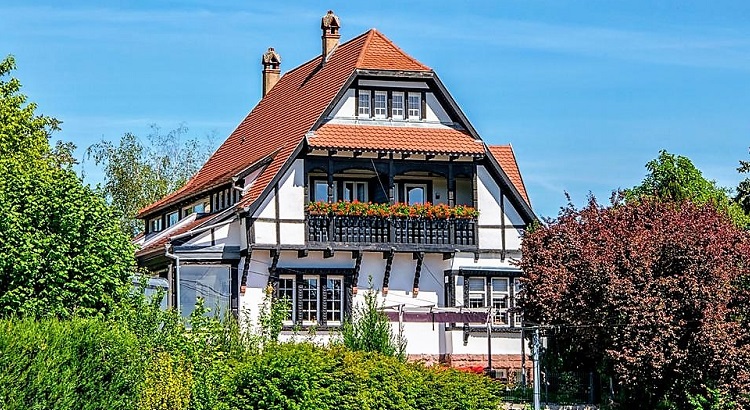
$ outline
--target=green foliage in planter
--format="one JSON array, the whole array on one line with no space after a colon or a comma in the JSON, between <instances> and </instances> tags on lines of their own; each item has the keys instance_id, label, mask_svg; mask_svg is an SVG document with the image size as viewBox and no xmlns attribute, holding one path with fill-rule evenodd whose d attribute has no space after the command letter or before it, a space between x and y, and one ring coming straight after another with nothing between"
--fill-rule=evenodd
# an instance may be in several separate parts
<instances>
[{"instance_id":1,"label":"green foliage in planter","mask_svg":"<svg viewBox=\"0 0 750 410\"><path fill-rule=\"evenodd\" d=\"M75 319L63 321L55 319L36 321L29 319L0 321L0 402L4 410L53 409L59 410L74 409L136 409L146 359L134 334L116 323L92 319Z\"/></svg>"},{"instance_id":2,"label":"green foliage in planter","mask_svg":"<svg viewBox=\"0 0 750 410\"><path fill-rule=\"evenodd\" d=\"M340 201L333 203L329 203L322 201L308 203L307 212L312 215L360 216L391 217L406 217L434 219L469 219L478 217L479 212L472 207L464 205L458 205L451 207L446 204L434 204L428 203L411 205L404 203L387 204L355 201L350 202L346 201Z\"/></svg>"}]
</instances>

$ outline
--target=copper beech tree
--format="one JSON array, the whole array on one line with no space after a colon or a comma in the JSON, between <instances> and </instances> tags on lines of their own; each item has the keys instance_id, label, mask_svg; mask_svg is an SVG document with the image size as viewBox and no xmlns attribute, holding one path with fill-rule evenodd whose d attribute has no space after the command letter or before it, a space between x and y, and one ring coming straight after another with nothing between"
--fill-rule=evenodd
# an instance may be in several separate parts
<instances>
[{"instance_id":1,"label":"copper beech tree","mask_svg":"<svg viewBox=\"0 0 750 410\"><path fill-rule=\"evenodd\" d=\"M750 403L750 341L748 285L750 257L750 236L712 205L696 205L689 201L680 203L648 199L624 202L616 200L606 208L592 198L584 209L564 208L557 219L528 232L524 238L522 268L526 276L523 310L527 322L549 326L552 345L561 370L597 371L614 379L617 401L629 408L686 408L691 398L716 396L746 406Z\"/></svg>"}]
</instances>

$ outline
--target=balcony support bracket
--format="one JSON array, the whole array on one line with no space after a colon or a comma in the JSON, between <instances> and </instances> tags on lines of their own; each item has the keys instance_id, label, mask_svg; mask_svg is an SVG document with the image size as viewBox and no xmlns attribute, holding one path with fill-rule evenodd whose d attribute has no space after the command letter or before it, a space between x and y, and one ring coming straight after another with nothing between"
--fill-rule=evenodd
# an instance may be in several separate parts
<instances>
[{"instance_id":1,"label":"balcony support bracket","mask_svg":"<svg viewBox=\"0 0 750 410\"><path fill-rule=\"evenodd\" d=\"M387 256L383 282L382 291L383 296L386 296L388 293L388 289L393 260L395 252L392 250L386 253L389 255Z\"/></svg>"},{"instance_id":2,"label":"balcony support bracket","mask_svg":"<svg viewBox=\"0 0 750 410\"><path fill-rule=\"evenodd\" d=\"M421 273L424 257L424 252L414 252L413 257L416 261L415 274L413 284L413 290L412 297L416 298L419 292L419 284Z\"/></svg>"},{"instance_id":3,"label":"balcony support bracket","mask_svg":"<svg viewBox=\"0 0 750 410\"><path fill-rule=\"evenodd\" d=\"M354 271L352 277L352 294L357 296L358 290L358 284L360 271L362 262L363 252L357 251L353 251L352 253L355 260L355 264Z\"/></svg>"}]
</instances>

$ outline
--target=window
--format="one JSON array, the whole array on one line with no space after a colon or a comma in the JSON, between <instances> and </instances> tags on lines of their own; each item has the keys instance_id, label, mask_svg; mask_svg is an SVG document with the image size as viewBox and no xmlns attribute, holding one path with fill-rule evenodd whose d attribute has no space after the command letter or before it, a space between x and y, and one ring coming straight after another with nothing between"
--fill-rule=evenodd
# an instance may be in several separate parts
<instances>
[{"instance_id":1,"label":"window","mask_svg":"<svg viewBox=\"0 0 750 410\"><path fill-rule=\"evenodd\" d=\"M285 319L285 326L291 326L295 324L308 325L338 326L343 323L345 308L344 275L311 275L299 273L297 274L284 274L279 276L277 288L277 297L286 299L291 303Z\"/></svg>"},{"instance_id":2,"label":"window","mask_svg":"<svg viewBox=\"0 0 750 410\"><path fill-rule=\"evenodd\" d=\"M489 278L481 277L470 277L466 279L465 287L466 285L465 295L467 299L466 305L471 308L482 308L489 307L490 302L493 309L492 316L493 325L500 326L510 326L509 318L508 307L510 299L509 286L510 278L506 277L493 277Z\"/></svg>"},{"instance_id":3,"label":"window","mask_svg":"<svg viewBox=\"0 0 750 410\"><path fill-rule=\"evenodd\" d=\"M509 285L508 287L509 278L491 278L491 293L493 312L493 325L508 325L510 324L508 312L509 292Z\"/></svg>"},{"instance_id":4,"label":"window","mask_svg":"<svg viewBox=\"0 0 750 410\"><path fill-rule=\"evenodd\" d=\"M403 119L404 115L404 92L394 92L392 95L392 111L391 115L393 119Z\"/></svg>"},{"instance_id":5,"label":"window","mask_svg":"<svg viewBox=\"0 0 750 410\"><path fill-rule=\"evenodd\" d=\"M320 306L319 289L319 281L318 277L304 276L301 285L301 307L300 316L303 324L317 324L319 317Z\"/></svg>"},{"instance_id":6,"label":"window","mask_svg":"<svg viewBox=\"0 0 750 410\"><path fill-rule=\"evenodd\" d=\"M370 92L365 90L359 90L358 111L358 116L366 117L370 117Z\"/></svg>"},{"instance_id":7,"label":"window","mask_svg":"<svg viewBox=\"0 0 750 410\"><path fill-rule=\"evenodd\" d=\"M179 220L179 211L175 211L167 215L167 227L170 227L176 224Z\"/></svg>"},{"instance_id":8,"label":"window","mask_svg":"<svg viewBox=\"0 0 750 410\"><path fill-rule=\"evenodd\" d=\"M328 182L321 180L315 180L313 184L314 194L314 201L319 202L328 202Z\"/></svg>"},{"instance_id":9,"label":"window","mask_svg":"<svg viewBox=\"0 0 750 410\"><path fill-rule=\"evenodd\" d=\"M353 201L366 202L368 201L367 188L367 182L359 181L345 181L343 184L343 201Z\"/></svg>"},{"instance_id":10,"label":"window","mask_svg":"<svg viewBox=\"0 0 750 410\"><path fill-rule=\"evenodd\" d=\"M208 316L216 316L225 314L230 309L230 267L226 265L181 265L177 279L177 284L179 295L179 309L182 317L189 317L193 311L198 298L204 299L204 306L210 309Z\"/></svg>"},{"instance_id":11,"label":"window","mask_svg":"<svg viewBox=\"0 0 750 410\"><path fill-rule=\"evenodd\" d=\"M375 91L374 98L374 116L377 118L385 118L387 111L387 92L383 91Z\"/></svg>"},{"instance_id":12,"label":"window","mask_svg":"<svg viewBox=\"0 0 750 410\"><path fill-rule=\"evenodd\" d=\"M409 205L420 204L427 202L427 196L426 194L427 188L426 184L404 184L405 200Z\"/></svg>"},{"instance_id":13,"label":"window","mask_svg":"<svg viewBox=\"0 0 750 410\"><path fill-rule=\"evenodd\" d=\"M512 305L514 308L518 307L520 298L521 297L520 293L521 293L523 289L522 282L518 278L514 278L514 292L512 301ZM514 313L514 325L520 327L522 324L522 314L519 310Z\"/></svg>"},{"instance_id":14,"label":"window","mask_svg":"<svg viewBox=\"0 0 750 410\"><path fill-rule=\"evenodd\" d=\"M326 320L327 324L341 324L342 320L343 306L343 278L339 277L327 277L325 285L326 305Z\"/></svg>"},{"instance_id":15,"label":"window","mask_svg":"<svg viewBox=\"0 0 750 410\"><path fill-rule=\"evenodd\" d=\"M162 223L162 219L163 218L160 217L152 219L149 222L149 232L156 232L161 231L163 226Z\"/></svg>"},{"instance_id":16,"label":"window","mask_svg":"<svg viewBox=\"0 0 750 410\"><path fill-rule=\"evenodd\" d=\"M408 117L410 118L421 119L421 95L418 93L408 93Z\"/></svg>"},{"instance_id":17,"label":"window","mask_svg":"<svg viewBox=\"0 0 750 410\"><path fill-rule=\"evenodd\" d=\"M288 308L287 313L285 317L285 322L291 323L293 320L293 316L294 306L296 306L295 290L296 286L295 279L294 277L280 277L278 284L277 298L288 301Z\"/></svg>"}]
</instances>

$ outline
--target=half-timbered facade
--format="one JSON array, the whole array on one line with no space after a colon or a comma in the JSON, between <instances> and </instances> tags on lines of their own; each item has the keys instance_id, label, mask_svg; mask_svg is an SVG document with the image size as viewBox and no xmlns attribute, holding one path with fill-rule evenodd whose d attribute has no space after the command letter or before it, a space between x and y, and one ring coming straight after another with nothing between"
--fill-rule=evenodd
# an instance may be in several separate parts
<instances>
[{"instance_id":1,"label":"half-timbered facade","mask_svg":"<svg viewBox=\"0 0 750 410\"><path fill-rule=\"evenodd\" d=\"M147 230L137 254L139 263L168 279L170 303L187 316L199 296L205 299L207 306L256 317L266 286L271 285L278 296L291 300L286 329L315 327L319 339L340 326L372 283L395 327L402 323L410 357L459 365L486 364L489 347L495 367L506 372L521 368L524 345L521 338L521 318L513 308L519 297L521 273L512 261L519 259L522 230L535 218L511 147L485 144L433 70L406 54L375 29L340 44L339 19L330 12L322 19L322 52L313 59L281 75L281 58L273 48L263 54L263 98L184 188L139 211ZM488 345L488 312L491 332Z\"/></svg>"}]
</instances>

